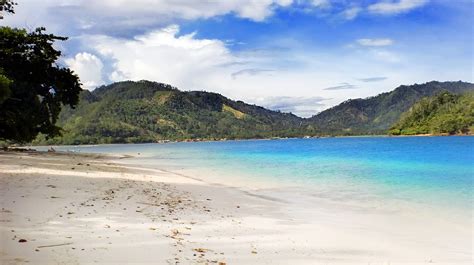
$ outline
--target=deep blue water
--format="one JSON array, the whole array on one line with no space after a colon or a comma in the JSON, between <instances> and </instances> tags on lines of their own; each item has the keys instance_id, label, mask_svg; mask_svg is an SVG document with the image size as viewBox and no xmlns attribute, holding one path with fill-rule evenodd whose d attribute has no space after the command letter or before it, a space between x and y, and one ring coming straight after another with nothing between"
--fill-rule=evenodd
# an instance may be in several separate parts
<instances>
[{"instance_id":1,"label":"deep blue water","mask_svg":"<svg viewBox=\"0 0 474 265\"><path fill-rule=\"evenodd\" d=\"M449 207L459 207L472 209L473 197L474 161L474 137L352 137L342 138L267 140L156 144L116 145L108 145L77 147L61 147L60 149L90 152L129 154L139 156L135 160L150 166L165 166L171 169L190 168L218 171L223 179L228 175L236 175L286 183L308 187L325 186L337 187L342 189L346 187L391 198L429 204L442 204Z\"/></svg>"}]
</instances>

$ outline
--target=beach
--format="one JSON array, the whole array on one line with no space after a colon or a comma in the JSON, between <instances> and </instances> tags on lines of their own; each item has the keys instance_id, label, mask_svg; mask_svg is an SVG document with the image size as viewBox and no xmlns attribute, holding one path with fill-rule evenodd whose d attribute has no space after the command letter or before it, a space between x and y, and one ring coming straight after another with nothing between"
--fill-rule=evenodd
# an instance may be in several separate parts
<instances>
[{"instance_id":1,"label":"beach","mask_svg":"<svg viewBox=\"0 0 474 265\"><path fill-rule=\"evenodd\" d=\"M397 207L385 206L368 198L355 201L347 197L320 193L308 194L290 187L252 188L251 184L237 186L233 183L209 181L202 177L166 170L148 168L123 163L127 158L94 154L30 152L0 152L0 264L229 264L472 264L472 221L404 206L401 202Z\"/></svg>"}]
</instances>

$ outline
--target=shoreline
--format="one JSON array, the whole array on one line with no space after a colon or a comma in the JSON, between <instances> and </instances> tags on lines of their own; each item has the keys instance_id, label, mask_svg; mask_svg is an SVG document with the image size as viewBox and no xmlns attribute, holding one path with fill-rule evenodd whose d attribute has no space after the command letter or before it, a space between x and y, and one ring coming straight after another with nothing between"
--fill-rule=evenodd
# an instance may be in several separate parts
<instances>
[{"instance_id":1,"label":"shoreline","mask_svg":"<svg viewBox=\"0 0 474 265\"><path fill-rule=\"evenodd\" d=\"M33 145L29 144L25 145L13 145L14 148L22 149L25 148L33 149L30 151L43 152L47 151L38 151L33 148L44 147L73 147L77 146L84 147L105 146L110 145L130 145L153 144L165 144L188 143L199 143L228 142L253 141L277 141L297 139L299 140L320 139L347 138L398 138L421 137L473 137L474 134L457 134L453 135L441 134L419 134L417 135L364 135L342 136L326 136L298 137L276 138L260 138L238 139L216 140L201 140L197 141L191 140L182 140L178 141L168 140L152 142L141 142L135 143L123 142L111 143L89 144L75 144L71 145L63 144L53 144L43 145L45 144Z\"/></svg>"},{"instance_id":2,"label":"shoreline","mask_svg":"<svg viewBox=\"0 0 474 265\"><path fill-rule=\"evenodd\" d=\"M106 143L84 144L46 144L48 145L42 144L34 145L30 144L22 145L13 145L14 147L23 148L30 148L50 146L94 146L103 145L126 144L165 144L182 143L186 143L229 142L236 141L234 142L245 141L276 141L296 139L316 139L339 138L380 138L417 137L470 137L474 136L474 134L425 134L403 135L377 134L369 135L336 135L314 136L288 137L253 138L231 139L208 140L206 139L194 139L172 140L160 140L153 142L140 142L132 143L128 142Z\"/></svg>"},{"instance_id":3,"label":"shoreline","mask_svg":"<svg viewBox=\"0 0 474 265\"><path fill-rule=\"evenodd\" d=\"M220 183L213 183L168 171L127 165L116 161L117 157L98 154L68 153L21 153L0 152L1 239L0 262L7 264L48 264L54 260L58 263L114 263L203 264L349 264L357 263L389 264L421 264L433 262L440 264L470 264L473 252L467 247L472 236L471 225L436 216L425 215L371 205L331 199L321 195L301 196L293 189L260 189L250 191ZM22 238L28 242L19 243Z\"/></svg>"}]
</instances>

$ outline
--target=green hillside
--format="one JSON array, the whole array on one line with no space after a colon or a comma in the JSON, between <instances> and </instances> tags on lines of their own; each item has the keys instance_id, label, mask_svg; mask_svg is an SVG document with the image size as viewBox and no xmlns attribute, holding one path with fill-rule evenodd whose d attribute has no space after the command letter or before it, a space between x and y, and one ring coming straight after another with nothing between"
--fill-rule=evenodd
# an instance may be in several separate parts
<instances>
[{"instance_id":1,"label":"green hillside","mask_svg":"<svg viewBox=\"0 0 474 265\"><path fill-rule=\"evenodd\" d=\"M418 101L425 97L433 96L444 91L450 92L456 94L474 90L474 84L462 82L439 82L433 81L423 84L418 84L407 86L401 86L390 92L380 94L374 97L363 99L355 99L349 100L322 112L310 118L307 123L313 131L323 134L349 135L372 134L386 134L387 130L396 122L398 121L402 113L406 111Z\"/></svg>"},{"instance_id":2,"label":"green hillside","mask_svg":"<svg viewBox=\"0 0 474 265\"><path fill-rule=\"evenodd\" d=\"M461 95L456 95L446 92L436 96L425 98L418 102L402 115L401 119L391 128L390 133L394 135L437 134L470 134L474 133L474 93L468 93Z\"/></svg>"},{"instance_id":3,"label":"green hillside","mask_svg":"<svg viewBox=\"0 0 474 265\"><path fill-rule=\"evenodd\" d=\"M75 110L68 108L64 109L60 115L58 124L63 128L63 136L47 140L42 137L37 138L37 143L81 144L106 143L141 142L152 142L162 140L204 139L267 138L277 136L294 136L301 123L301 119L295 115L268 110L258 106L246 104L240 101L233 101L219 94L195 91L191 92L182 92L169 85L146 81L133 82L125 81L98 88L92 92L82 91L80 103Z\"/></svg>"},{"instance_id":4,"label":"green hillside","mask_svg":"<svg viewBox=\"0 0 474 265\"><path fill-rule=\"evenodd\" d=\"M459 82L430 82L425 84L399 87L393 91L365 99L348 100L309 119L303 119L292 114L273 111L257 106L231 100L219 94L199 91L183 92L169 85L147 81L125 81L97 88L93 92L83 91L80 96L80 103L75 109L64 108L59 117L58 125L63 128L63 136L52 139L46 139L42 136L38 137L34 143L39 144L81 144L154 142L162 140L176 140L199 139L206 140L286 137L301 137L307 135L317 136L322 135L351 135L386 134L392 125L398 121L403 113L411 108L415 103L423 98L448 91L454 94L474 91L474 84Z\"/></svg>"}]
</instances>

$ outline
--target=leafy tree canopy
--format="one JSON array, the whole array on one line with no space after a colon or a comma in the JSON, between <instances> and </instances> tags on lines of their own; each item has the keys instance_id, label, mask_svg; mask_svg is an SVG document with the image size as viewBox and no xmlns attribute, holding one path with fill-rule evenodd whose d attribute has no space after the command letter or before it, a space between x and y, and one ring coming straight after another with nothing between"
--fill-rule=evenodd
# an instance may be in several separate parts
<instances>
[{"instance_id":1,"label":"leafy tree canopy","mask_svg":"<svg viewBox=\"0 0 474 265\"><path fill-rule=\"evenodd\" d=\"M259 138L301 136L300 129L301 119L294 115L268 110L260 107L229 99L219 94L200 91L184 92L165 84L146 81L124 81L100 87L91 92L85 90L80 94L81 101L75 110L65 107L59 116L58 123L64 130L62 136L46 140L40 135L35 142L39 144L77 144L153 142L161 140L175 140L198 139L214 140L223 138L230 139Z\"/></svg>"},{"instance_id":2,"label":"leafy tree canopy","mask_svg":"<svg viewBox=\"0 0 474 265\"><path fill-rule=\"evenodd\" d=\"M434 134L472 134L474 131L474 92L457 95L445 92L432 97L424 98L411 107L391 129L389 134L396 135Z\"/></svg>"},{"instance_id":3,"label":"leafy tree canopy","mask_svg":"<svg viewBox=\"0 0 474 265\"><path fill-rule=\"evenodd\" d=\"M66 40L67 38L44 33L45 28L39 28L32 32L28 32L23 29L16 29L8 27L0 27L0 139L18 142L27 142L33 140L39 132L49 137L60 134L60 128L55 125L62 104L74 107L78 101L78 95L81 90L79 79L70 69L61 67L55 63L62 53L53 47L53 42ZM1 1L1 10L12 11L11 1Z\"/></svg>"},{"instance_id":4,"label":"leafy tree canopy","mask_svg":"<svg viewBox=\"0 0 474 265\"><path fill-rule=\"evenodd\" d=\"M8 13L14 13L14 7L16 4L17 3L10 0L0 0L0 19L3 19L3 12Z\"/></svg>"}]
</instances>

